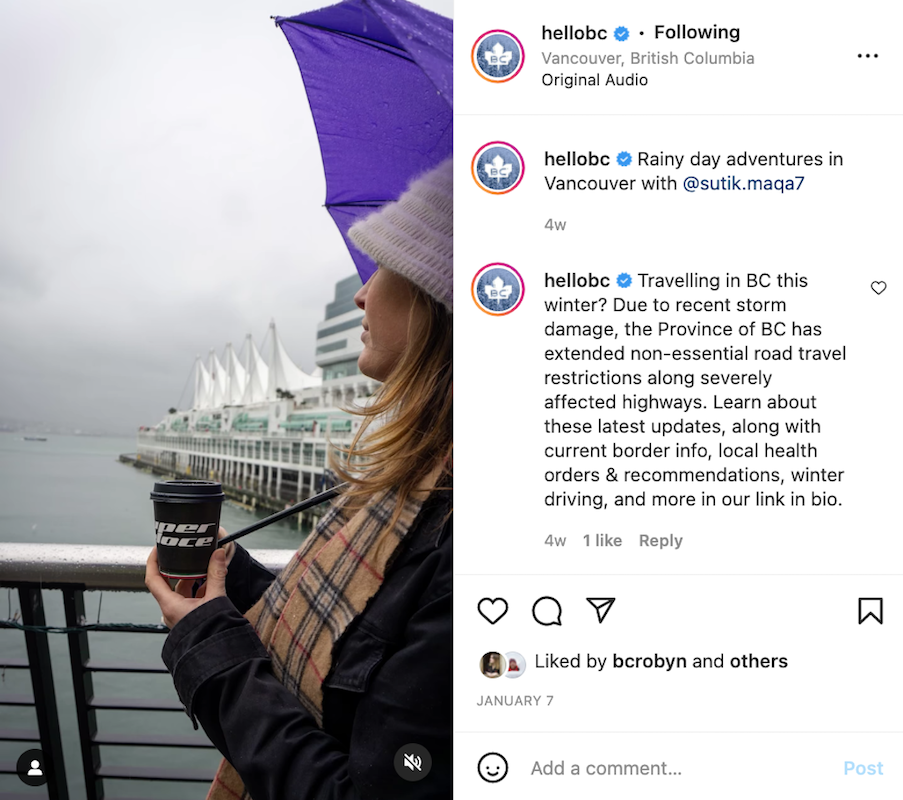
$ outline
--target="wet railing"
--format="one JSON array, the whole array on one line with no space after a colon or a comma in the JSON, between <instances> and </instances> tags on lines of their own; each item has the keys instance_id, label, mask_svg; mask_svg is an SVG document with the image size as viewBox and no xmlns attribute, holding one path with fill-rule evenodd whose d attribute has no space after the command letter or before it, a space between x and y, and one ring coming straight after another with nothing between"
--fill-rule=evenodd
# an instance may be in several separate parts
<instances>
[{"instance_id":1,"label":"wet railing","mask_svg":"<svg viewBox=\"0 0 903 800\"><path fill-rule=\"evenodd\" d=\"M0 692L0 742L21 742L24 749L41 749L46 763L46 793L51 800L68 800L69 794L64 754L56 687L48 637L58 634L68 638L69 670L73 691L83 778L88 800L105 800L105 780L206 783L213 779L213 769L140 764L103 763L108 748L138 748L127 752L142 753L144 748L213 749L208 739L196 735L148 734L141 715L184 710L170 683L168 692L152 698L138 696L113 697L94 694L94 676L106 674L141 676L167 673L161 659L139 662L91 658L89 635L94 632L164 635L169 631L161 624L112 623L87 622L85 610L85 591L146 592L144 577L148 547L0 543L0 586L17 591L20 613L0 622L0 629L17 629L23 632L27 658L7 657L10 648L0 646L0 671L29 671L32 693ZM35 727L7 727L2 707L34 708ZM97 711L126 711L131 713L127 734L100 726ZM251 550L253 557L277 573L294 553L287 550ZM52 627L46 623L44 591L48 591L47 602L62 602L65 625ZM17 774L17 764L0 762L0 774ZM0 798L19 798L27 794L0 793ZM189 721L184 717L187 733L193 729ZM26 796L36 797L34 788Z\"/></svg>"}]
</instances>

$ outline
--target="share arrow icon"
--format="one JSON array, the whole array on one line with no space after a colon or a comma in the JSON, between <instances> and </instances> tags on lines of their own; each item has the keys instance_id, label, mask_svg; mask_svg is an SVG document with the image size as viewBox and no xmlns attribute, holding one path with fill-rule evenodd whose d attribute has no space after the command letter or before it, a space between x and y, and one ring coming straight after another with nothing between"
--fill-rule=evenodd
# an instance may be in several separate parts
<instances>
[{"instance_id":1,"label":"share arrow icon","mask_svg":"<svg viewBox=\"0 0 903 800\"><path fill-rule=\"evenodd\" d=\"M596 611L598 618L598 622L601 624L605 619L615 601L615 598L606 598L588 597L587 600L593 607Z\"/></svg>"}]
</instances>

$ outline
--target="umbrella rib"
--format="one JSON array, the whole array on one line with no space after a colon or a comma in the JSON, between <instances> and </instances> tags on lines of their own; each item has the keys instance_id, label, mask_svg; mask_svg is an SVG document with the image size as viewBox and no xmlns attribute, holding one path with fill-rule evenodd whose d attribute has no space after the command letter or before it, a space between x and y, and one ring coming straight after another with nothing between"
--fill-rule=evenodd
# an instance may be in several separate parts
<instances>
[{"instance_id":1,"label":"umbrella rib","mask_svg":"<svg viewBox=\"0 0 903 800\"><path fill-rule=\"evenodd\" d=\"M353 201L337 203L324 203L324 207L328 208L339 207L376 207L392 201L388 200L371 200L367 201Z\"/></svg>"},{"instance_id":2,"label":"umbrella rib","mask_svg":"<svg viewBox=\"0 0 903 800\"><path fill-rule=\"evenodd\" d=\"M406 60L416 63L414 59L403 49L378 40L355 34L321 26L288 18L276 19L276 25L281 28L282 24L287 22L292 24L326 32L335 35L347 38L357 42L366 43L385 50Z\"/></svg>"}]
</instances>

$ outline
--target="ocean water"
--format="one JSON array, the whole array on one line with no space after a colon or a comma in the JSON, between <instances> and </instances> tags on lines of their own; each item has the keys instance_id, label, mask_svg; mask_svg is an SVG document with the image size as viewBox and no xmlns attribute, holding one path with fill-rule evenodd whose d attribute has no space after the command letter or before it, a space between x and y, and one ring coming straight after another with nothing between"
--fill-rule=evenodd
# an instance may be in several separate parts
<instances>
[{"instance_id":1,"label":"ocean water","mask_svg":"<svg viewBox=\"0 0 903 800\"><path fill-rule=\"evenodd\" d=\"M0 433L0 542L111 544L153 546L153 510L149 495L156 477L116 461L119 454L135 452L134 439L48 435L47 442L24 441L21 434ZM86 798L77 730L67 636L52 633L50 643L70 798ZM119 622L160 623L160 610L147 592L86 592L85 603L88 621ZM203 737L203 731L195 732L184 712L98 711L98 728L101 733L141 732L147 734ZM100 751L103 765L215 767L220 757L216 751L191 748L132 748L103 746ZM164 635L121 633L90 633L91 658L142 663L159 663ZM96 696L119 697L177 698L169 675L94 674L94 691ZM105 780L106 797L204 798L208 787L204 784ZM291 521L281 521L250 535L243 543L255 548L297 549L306 534ZM0 728L37 728L33 709L0 707ZM10 669L0 673L0 694L32 692L28 672ZM5 657L26 657L24 637L20 631L0 630L0 652ZM227 502L223 509L222 524L232 532L265 514L253 514ZM48 625L64 625L62 594L46 589L43 594ZM46 798L46 787L28 788L14 775L0 775L0 793L15 792ZM15 763L19 755L33 744L0 741L0 763ZM0 588L0 614L5 620L18 609L18 592Z\"/></svg>"}]
</instances>

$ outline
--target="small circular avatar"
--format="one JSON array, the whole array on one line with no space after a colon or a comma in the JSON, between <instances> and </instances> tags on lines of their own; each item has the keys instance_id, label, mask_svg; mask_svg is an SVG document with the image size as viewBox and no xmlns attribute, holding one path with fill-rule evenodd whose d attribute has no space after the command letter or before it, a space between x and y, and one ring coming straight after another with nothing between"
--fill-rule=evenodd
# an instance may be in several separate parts
<instances>
[{"instance_id":1,"label":"small circular avatar","mask_svg":"<svg viewBox=\"0 0 903 800\"><path fill-rule=\"evenodd\" d=\"M481 778L485 781L491 783L498 783L506 777L508 772L508 762L500 753L486 753L478 763L478 771Z\"/></svg>"},{"instance_id":2,"label":"small circular avatar","mask_svg":"<svg viewBox=\"0 0 903 800\"><path fill-rule=\"evenodd\" d=\"M505 654L505 659L507 663L507 670L505 673L505 678L517 678L521 677L526 669L526 661L523 655L515 651L512 651Z\"/></svg>"},{"instance_id":3,"label":"small circular avatar","mask_svg":"<svg viewBox=\"0 0 903 800\"><path fill-rule=\"evenodd\" d=\"M495 262L485 266L478 271L472 282L472 297L478 308L491 316L503 316L511 313L519 307L524 297L524 281L519 272L510 265L499 262Z\"/></svg>"},{"instance_id":4,"label":"small circular avatar","mask_svg":"<svg viewBox=\"0 0 903 800\"><path fill-rule=\"evenodd\" d=\"M504 30L493 30L482 34L476 41L473 47L471 56L472 64L478 75L488 81L495 83L502 83L513 79L522 70L524 57L522 44L514 34Z\"/></svg>"},{"instance_id":5,"label":"small circular avatar","mask_svg":"<svg viewBox=\"0 0 903 800\"><path fill-rule=\"evenodd\" d=\"M521 183L524 173L524 159L516 147L504 141L493 141L482 146L474 155L471 166L472 176L479 187L490 194L499 195L512 191Z\"/></svg>"},{"instance_id":6,"label":"small circular avatar","mask_svg":"<svg viewBox=\"0 0 903 800\"><path fill-rule=\"evenodd\" d=\"M504 665L503 656L498 652L489 652L484 654L480 661L480 669L483 675L488 678L497 678L502 676L505 672L506 667Z\"/></svg>"}]
</instances>

